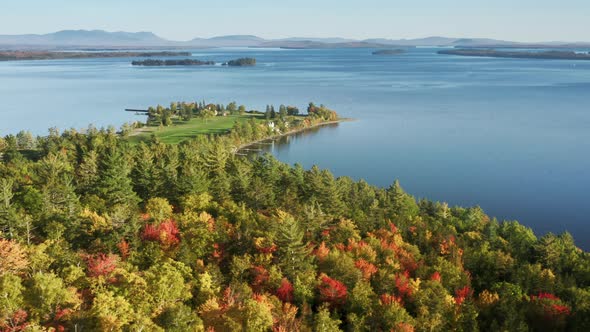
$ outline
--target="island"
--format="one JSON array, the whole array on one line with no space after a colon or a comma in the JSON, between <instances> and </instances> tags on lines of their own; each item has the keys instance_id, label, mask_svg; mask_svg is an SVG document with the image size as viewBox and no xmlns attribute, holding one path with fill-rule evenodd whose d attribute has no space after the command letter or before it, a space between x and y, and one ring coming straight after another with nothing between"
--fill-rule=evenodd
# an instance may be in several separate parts
<instances>
[{"instance_id":1,"label":"island","mask_svg":"<svg viewBox=\"0 0 590 332\"><path fill-rule=\"evenodd\" d=\"M392 55L397 55L404 54L405 52L405 50L401 49L382 49L384 50L379 50L372 52L372 55L379 55L383 56Z\"/></svg>"},{"instance_id":2,"label":"island","mask_svg":"<svg viewBox=\"0 0 590 332\"><path fill-rule=\"evenodd\" d=\"M240 59L232 60L222 64L225 66L255 66L256 64L256 59L254 58L238 58Z\"/></svg>"},{"instance_id":3,"label":"island","mask_svg":"<svg viewBox=\"0 0 590 332\"><path fill-rule=\"evenodd\" d=\"M71 51L73 52L41 51L0 51L0 61L31 60L45 60L68 59L102 58L113 58L136 57L154 57L183 56L191 56L191 52L173 52L169 51L153 52L134 52L128 51L114 52L79 52Z\"/></svg>"},{"instance_id":4,"label":"island","mask_svg":"<svg viewBox=\"0 0 590 332\"><path fill-rule=\"evenodd\" d=\"M590 53L585 53L569 51L554 51L556 50L548 51L504 51L492 49L452 49L448 50L441 50L437 52L438 54L449 55L480 57L514 58L537 59L571 60L590 60Z\"/></svg>"},{"instance_id":5,"label":"island","mask_svg":"<svg viewBox=\"0 0 590 332\"><path fill-rule=\"evenodd\" d=\"M211 65L215 65L215 61L205 61L189 59L171 60L148 59L146 60L142 60L132 61L132 66L196 66Z\"/></svg>"}]
</instances>

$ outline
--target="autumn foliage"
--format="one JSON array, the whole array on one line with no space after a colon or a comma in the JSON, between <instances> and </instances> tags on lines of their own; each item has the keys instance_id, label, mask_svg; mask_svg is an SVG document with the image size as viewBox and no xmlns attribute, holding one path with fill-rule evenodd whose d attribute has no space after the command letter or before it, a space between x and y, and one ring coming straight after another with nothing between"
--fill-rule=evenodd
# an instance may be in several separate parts
<instances>
[{"instance_id":1,"label":"autumn foliage","mask_svg":"<svg viewBox=\"0 0 590 332\"><path fill-rule=\"evenodd\" d=\"M0 276L5 273L19 273L27 267L28 263L26 256L25 250L15 241L7 240L0 238Z\"/></svg>"},{"instance_id":2,"label":"autumn foliage","mask_svg":"<svg viewBox=\"0 0 590 332\"><path fill-rule=\"evenodd\" d=\"M269 274L268 270L262 266L256 266L252 267L251 272L252 276L253 276L251 284L254 291L257 292L261 291L263 288L268 282L270 277Z\"/></svg>"},{"instance_id":3,"label":"autumn foliage","mask_svg":"<svg viewBox=\"0 0 590 332\"><path fill-rule=\"evenodd\" d=\"M473 291L469 286L465 286L461 288L456 290L455 295L455 303L460 306L466 299L471 297L473 295Z\"/></svg>"},{"instance_id":4,"label":"autumn foliage","mask_svg":"<svg viewBox=\"0 0 590 332\"><path fill-rule=\"evenodd\" d=\"M343 305L346 301L347 295L347 287L341 282L337 280L331 278L326 275L322 275L320 278L320 283L319 287L320 299L322 302L326 302L333 306L339 306Z\"/></svg>"},{"instance_id":5,"label":"autumn foliage","mask_svg":"<svg viewBox=\"0 0 590 332\"><path fill-rule=\"evenodd\" d=\"M359 269L362 273L364 279L369 280L372 276L374 274L378 271L377 267L373 264L363 259L360 259L355 262L355 267Z\"/></svg>"},{"instance_id":6,"label":"autumn foliage","mask_svg":"<svg viewBox=\"0 0 590 332\"><path fill-rule=\"evenodd\" d=\"M276 290L276 294L279 299L284 302L292 302L293 300L293 287L289 280L283 277L280 287Z\"/></svg>"},{"instance_id":7,"label":"autumn foliage","mask_svg":"<svg viewBox=\"0 0 590 332\"><path fill-rule=\"evenodd\" d=\"M411 286L410 283L410 278L409 273L408 271L404 271L404 273L400 273L396 274L395 279L395 285L398 292L401 296L411 296L413 291Z\"/></svg>"},{"instance_id":8,"label":"autumn foliage","mask_svg":"<svg viewBox=\"0 0 590 332\"><path fill-rule=\"evenodd\" d=\"M333 118L333 113L325 107L310 105L310 116L288 116L289 129L283 115L272 119L275 127L254 112L243 116L227 134L204 135L169 145L157 137L132 145L114 131L89 128L88 132L68 131L39 138L36 151L2 150L0 161L0 331L254 331L293 332L302 331L590 331L590 255L577 247L570 234L538 236L522 224L488 218L479 207L453 207L424 199L416 200L397 184L388 189L332 174L326 170L286 165L268 155L252 158L237 156L235 148L286 130L292 130ZM197 117L205 102L161 107L148 111L152 117L171 116L175 125L178 112L193 112ZM225 114L223 105L210 104L206 107Z\"/></svg>"},{"instance_id":9,"label":"autumn foliage","mask_svg":"<svg viewBox=\"0 0 590 332\"><path fill-rule=\"evenodd\" d=\"M180 241L180 233L177 226L176 222L172 220L167 220L157 225L151 224L147 224L144 228L142 235L142 239L145 241L151 241L158 242L164 246L171 247L177 245Z\"/></svg>"},{"instance_id":10,"label":"autumn foliage","mask_svg":"<svg viewBox=\"0 0 590 332\"><path fill-rule=\"evenodd\" d=\"M99 253L101 254L88 256L86 259L88 267L88 276L93 277L105 276L109 274L116 268L118 259L117 255Z\"/></svg>"}]
</instances>

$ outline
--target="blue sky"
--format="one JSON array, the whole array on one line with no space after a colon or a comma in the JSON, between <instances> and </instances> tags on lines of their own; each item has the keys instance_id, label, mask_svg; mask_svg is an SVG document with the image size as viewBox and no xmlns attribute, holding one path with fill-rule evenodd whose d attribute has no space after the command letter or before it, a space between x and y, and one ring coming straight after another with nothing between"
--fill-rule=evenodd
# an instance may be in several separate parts
<instances>
[{"instance_id":1,"label":"blue sky","mask_svg":"<svg viewBox=\"0 0 590 332\"><path fill-rule=\"evenodd\" d=\"M206 1L174 0L159 1L141 0L3 0L0 13L0 34L44 33L67 29L102 29L110 31L151 31L165 38L180 40L230 34L252 34L268 38L303 36L312 37L387 38L413 38L431 36L468 37L483 37L522 41L590 41L590 1L586 0L367 0L360 1L344 0L210 0Z\"/></svg>"}]
</instances>

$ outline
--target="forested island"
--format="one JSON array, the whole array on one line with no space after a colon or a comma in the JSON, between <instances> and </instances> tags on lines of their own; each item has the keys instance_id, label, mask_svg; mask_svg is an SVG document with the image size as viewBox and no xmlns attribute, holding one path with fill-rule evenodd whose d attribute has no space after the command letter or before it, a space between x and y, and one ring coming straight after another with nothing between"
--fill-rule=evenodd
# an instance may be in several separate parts
<instances>
[{"instance_id":1,"label":"forested island","mask_svg":"<svg viewBox=\"0 0 590 332\"><path fill-rule=\"evenodd\" d=\"M205 61L190 59L169 60L149 59L144 60L138 60L132 61L132 66L195 66L210 65L214 65L217 63L213 61ZM221 64L224 66L256 66L256 59L252 58L239 58L241 59L231 60Z\"/></svg>"},{"instance_id":2,"label":"forested island","mask_svg":"<svg viewBox=\"0 0 590 332\"><path fill-rule=\"evenodd\" d=\"M148 128L181 128L179 121L208 123L225 119L236 119L228 130L206 132L167 144L156 134L134 143L132 127L60 131L52 127L46 137L35 137L24 131L0 139L0 329L4 331L504 331L590 331L590 255L576 247L570 233L538 235L518 222L493 220L478 207L452 207L445 203L416 198L405 192L397 181L385 189L346 177L335 177L330 171L281 163L270 155L244 157L234 152L242 145L276 135L282 122L325 123L339 118L335 111L310 103L304 115L295 106L268 106L264 112L250 111L235 103L224 105L197 102L148 109Z\"/></svg>"},{"instance_id":3,"label":"forested island","mask_svg":"<svg viewBox=\"0 0 590 332\"><path fill-rule=\"evenodd\" d=\"M211 65L215 65L215 61L205 61L189 59L169 60L148 59L146 60L140 60L132 61L132 66L194 66Z\"/></svg>"},{"instance_id":4,"label":"forested island","mask_svg":"<svg viewBox=\"0 0 590 332\"><path fill-rule=\"evenodd\" d=\"M590 53L578 53L571 51L540 51L536 52L528 51L502 51L491 49L450 49L448 50L442 50L438 51L438 54L453 55L465 56L484 57L516 58L545 59L578 60L590 60Z\"/></svg>"},{"instance_id":5,"label":"forested island","mask_svg":"<svg viewBox=\"0 0 590 332\"><path fill-rule=\"evenodd\" d=\"M255 66L256 64L256 59L252 58L238 58L240 59L232 60L222 64L225 66Z\"/></svg>"},{"instance_id":6,"label":"forested island","mask_svg":"<svg viewBox=\"0 0 590 332\"><path fill-rule=\"evenodd\" d=\"M373 51L372 54L373 55L397 55L404 54L405 52L405 50L401 49L384 49L382 50Z\"/></svg>"},{"instance_id":7,"label":"forested island","mask_svg":"<svg viewBox=\"0 0 590 332\"><path fill-rule=\"evenodd\" d=\"M190 56L191 52L172 52L168 51L154 52L132 52L128 51L114 52L64 52L42 51L0 51L0 61L27 60L42 60L65 59L103 58L135 57L153 57L160 56L158 57L171 56Z\"/></svg>"}]
</instances>

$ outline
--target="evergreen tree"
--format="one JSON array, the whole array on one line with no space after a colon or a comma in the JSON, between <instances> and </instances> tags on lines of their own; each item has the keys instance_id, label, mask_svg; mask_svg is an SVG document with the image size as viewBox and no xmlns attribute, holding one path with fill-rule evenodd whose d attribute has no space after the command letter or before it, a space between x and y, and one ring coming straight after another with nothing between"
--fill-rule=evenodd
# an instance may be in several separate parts
<instances>
[{"instance_id":1,"label":"evergreen tree","mask_svg":"<svg viewBox=\"0 0 590 332\"><path fill-rule=\"evenodd\" d=\"M94 188L98 179L98 154L93 150L84 155L82 162L77 169L76 184L77 184L78 192L81 194L90 193Z\"/></svg>"},{"instance_id":2,"label":"evergreen tree","mask_svg":"<svg viewBox=\"0 0 590 332\"><path fill-rule=\"evenodd\" d=\"M286 106L281 104L279 108L279 117L282 119L286 118L287 114L287 110Z\"/></svg>"},{"instance_id":3,"label":"evergreen tree","mask_svg":"<svg viewBox=\"0 0 590 332\"><path fill-rule=\"evenodd\" d=\"M283 212L279 212L276 233L276 242L278 246L279 256L279 265L287 277L291 280L295 280L296 276L311 268L310 251L306 242L304 242L304 233L298 222L291 216Z\"/></svg>"},{"instance_id":4,"label":"evergreen tree","mask_svg":"<svg viewBox=\"0 0 590 332\"><path fill-rule=\"evenodd\" d=\"M393 211L397 214L402 217L412 217L418 214L419 209L413 197L407 194L402 188L398 180L396 180L392 186L387 189L390 200L393 205Z\"/></svg>"},{"instance_id":5,"label":"evergreen tree","mask_svg":"<svg viewBox=\"0 0 590 332\"><path fill-rule=\"evenodd\" d=\"M123 154L122 149L118 148L109 148L103 155L100 163L99 172L99 180L96 187L98 195L102 198L111 206L119 204L133 206L140 201L133 189L130 176L131 168L127 156Z\"/></svg>"},{"instance_id":6,"label":"evergreen tree","mask_svg":"<svg viewBox=\"0 0 590 332\"><path fill-rule=\"evenodd\" d=\"M270 117L271 119L275 119L276 117L276 113L275 109L273 105L271 105L270 108Z\"/></svg>"}]
</instances>

